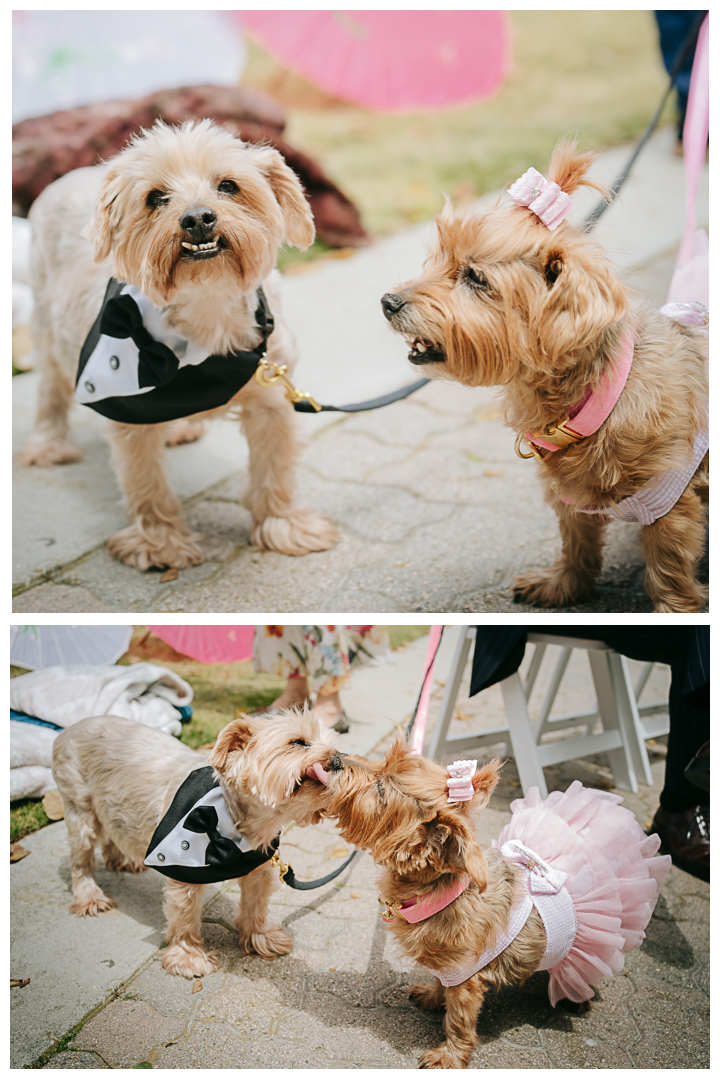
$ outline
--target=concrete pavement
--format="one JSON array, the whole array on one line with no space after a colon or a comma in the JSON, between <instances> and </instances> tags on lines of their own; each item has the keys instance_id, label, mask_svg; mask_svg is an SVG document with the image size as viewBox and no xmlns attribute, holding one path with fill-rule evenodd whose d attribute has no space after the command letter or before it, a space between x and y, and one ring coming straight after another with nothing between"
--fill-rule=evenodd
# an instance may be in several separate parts
<instances>
[{"instance_id":1,"label":"concrete pavement","mask_svg":"<svg viewBox=\"0 0 720 1080\"><path fill-rule=\"evenodd\" d=\"M403 402L373 413L337 418L332 413L299 418L310 444L300 470L300 498L332 515L343 535L335 550L298 559L254 552L249 546L250 516L237 503L245 481L247 447L232 423L217 420L199 443L175 448L168 452L169 471L193 527L205 533L206 562L165 583L157 572L142 574L110 559L104 542L126 522L102 433L104 421L90 410L75 408L74 432L87 453L83 462L49 469L14 469L15 541L13 568L16 612L191 611L207 612L286 611L535 611L512 604L511 583L518 571L551 563L560 549L555 517L543 503L535 477L536 464L515 457L512 434L501 424L494 390L435 383ZM414 380L402 340L390 330L380 312L379 298L385 290L419 272L428 225L422 225L379 241L349 258L324 260L284 280L284 307L301 349L296 383L323 401L335 403L366 399ZM684 220L684 163L672 155L673 133L669 128L657 133L643 152L617 203L606 211L596 234L611 250L628 283L660 304L664 301ZM647 612L652 609L642 587L643 564L636 549L637 525L612 523L605 571L593 599L568 610L582 612ZM14 378L14 444L21 447L32 425L38 377L30 372ZM607 183L619 174L630 148L608 150L596 163L595 174ZM581 192L574 215L581 219L594 204L594 193ZM707 169L699 196L699 224L707 224Z\"/></svg>"},{"instance_id":2,"label":"concrete pavement","mask_svg":"<svg viewBox=\"0 0 720 1080\"><path fill-rule=\"evenodd\" d=\"M12 977L31 979L27 986L12 990L12 1068L359 1068L414 1069L419 1053L441 1041L440 1020L408 1004L407 987L427 976L399 956L378 915L374 866L364 853L336 881L310 894L279 887L270 911L296 941L291 954L271 962L239 953L230 923L238 892L234 883L209 888L203 930L207 944L220 951L221 968L199 984L165 974L155 953L163 938L160 875L148 872L138 877L108 873L100 864L99 881L118 902L116 910L85 921L69 915L70 886L66 828L62 820L21 841L32 854L12 867ZM709 886L673 868L663 889L643 946L629 954L624 971L600 988L590 1013L580 1017L554 1011L547 1000L547 977L539 972L520 990L506 990L484 1008L478 1028L481 1044L472 1057L471 1068L571 1068L676 1069L708 1068ZM343 702L354 721L349 734L338 738L340 748L378 756L394 737L395 725L408 714L417 694L427 640L423 638L375 665L355 671ZM322 875L348 850L331 824L285 831L280 850L302 879ZM572 780L613 790L607 759L600 755L546 769L549 789L565 789ZM454 729L496 726L503 719L500 691L495 687L469 702L459 698ZM509 803L520 791L512 760L488 809L481 816L480 839L488 844L510 817ZM635 796L620 792L644 827L656 808L663 770L663 746L650 746L655 783ZM574 711L587 700L587 658L575 652L557 706L559 711ZM458 630L449 630L439 652L429 723L434 723ZM646 692L653 699L667 692L667 671L658 667ZM548 674L537 682L537 702L542 700Z\"/></svg>"}]
</instances>

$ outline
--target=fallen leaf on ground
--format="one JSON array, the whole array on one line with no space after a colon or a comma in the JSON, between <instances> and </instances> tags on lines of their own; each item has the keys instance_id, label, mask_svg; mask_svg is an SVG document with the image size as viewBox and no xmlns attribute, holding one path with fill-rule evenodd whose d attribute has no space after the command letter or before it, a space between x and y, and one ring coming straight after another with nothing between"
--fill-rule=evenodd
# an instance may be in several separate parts
<instances>
[{"instance_id":1,"label":"fallen leaf on ground","mask_svg":"<svg viewBox=\"0 0 720 1080\"><path fill-rule=\"evenodd\" d=\"M203 985L201 980L198 979L194 981L191 993L197 993L203 989Z\"/></svg>"},{"instance_id":2,"label":"fallen leaf on ground","mask_svg":"<svg viewBox=\"0 0 720 1080\"><path fill-rule=\"evenodd\" d=\"M160 583L170 582L175 580L179 577L179 572L177 568L169 568L161 575L160 579Z\"/></svg>"},{"instance_id":3,"label":"fallen leaf on ground","mask_svg":"<svg viewBox=\"0 0 720 1080\"><path fill-rule=\"evenodd\" d=\"M502 477L505 473L505 468L486 468L483 473L484 476L491 477Z\"/></svg>"},{"instance_id":4,"label":"fallen leaf on ground","mask_svg":"<svg viewBox=\"0 0 720 1080\"><path fill-rule=\"evenodd\" d=\"M46 793L42 801L43 808L48 818L54 821L64 819L64 806L62 798L58 790L53 790Z\"/></svg>"},{"instance_id":5,"label":"fallen leaf on ground","mask_svg":"<svg viewBox=\"0 0 720 1080\"><path fill-rule=\"evenodd\" d=\"M18 843L12 843L10 849L10 862L12 863L20 860L31 853L30 851L24 848Z\"/></svg>"},{"instance_id":6,"label":"fallen leaf on ground","mask_svg":"<svg viewBox=\"0 0 720 1080\"><path fill-rule=\"evenodd\" d=\"M19 979L15 979L11 978L10 983L11 988L14 987L23 987L30 983L30 977L23 980Z\"/></svg>"},{"instance_id":7,"label":"fallen leaf on ground","mask_svg":"<svg viewBox=\"0 0 720 1080\"><path fill-rule=\"evenodd\" d=\"M341 858L349 854L347 847L335 846L329 851L328 858Z\"/></svg>"},{"instance_id":8,"label":"fallen leaf on ground","mask_svg":"<svg viewBox=\"0 0 720 1080\"><path fill-rule=\"evenodd\" d=\"M352 892L351 895L352 898L361 898L362 894L359 892Z\"/></svg>"},{"instance_id":9,"label":"fallen leaf on ground","mask_svg":"<svg viewBox=\"0 0 720 1080\"><path fill-rule=\"evenodd\" d=\"M644 828L649 830L652 826L652 821L648 820L647 819L644 823Z\"/></svg>"}]
</instances>

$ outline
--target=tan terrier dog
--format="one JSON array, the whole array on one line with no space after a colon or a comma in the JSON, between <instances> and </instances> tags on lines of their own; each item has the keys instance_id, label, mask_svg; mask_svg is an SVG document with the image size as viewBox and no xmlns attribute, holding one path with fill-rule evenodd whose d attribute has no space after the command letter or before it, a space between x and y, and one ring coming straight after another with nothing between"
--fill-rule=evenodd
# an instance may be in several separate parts
<instances>
[{"instance_id":1,"label":"tan terrier dog","mask_svg":"<svg viewBox=\"0 0 720 1080\"><path fill-rule=\"evenodd\" d=\"M560 143L552 157L548 180L531 169L509 190L514 203L459 215L448 204L437 220L437 235L421 276L382 297L383 310L394 329L405 335L411 347L409 359L433 378L448 378L469 386L501 386L506 422L517 434L516 449L521 457L537 456L545 496L559 518L563 554L549 570L525 574L514 583L516 601L562 607L587 599L600 573L606 527L612 517L642 522L641 540L647 564L646 587L657 612L696 612L705 604L706 590L696 581L696 567L704 551L708 412L707 340L702 330L684 322L702 322L701 305L667 305L684 310L667 317L647 302L631 301L603 249L585 233L562 219L571 206L569 195L581 185L606 190L586 176L594 155L576 153L574 144Z\"/></svg>"},{"instance_id":2,"label":"tan terrier dog","mask_svg":"<svg viewBox=\"0 0 720 1080\"><path fill-rule=\"evenodd\" d=\"M343 755L329 772L318 762L313 771L328 787L327 815L336 818L344 840L369 851L383 872L378 881L384 919L405 954L437 976L434 985L420 984L410 989L410 1001L429 1011L444 1011L445 1043L420 1055L419 1068L466 1068L477 1042L476 1023L487 992L521 984L538 969L550 972L550 1004L568 1001L573 1011L587 1011L594 985L623 967L625 952L640 944L670 864L669 856L653 858L660 844L659 836L646 837L630 810L618 806L620 797L573 783L566 793L553 792L543 804L536 787L511 806L513 817L491 849L480 848L471 816L484 808L498 781L498 758L477 769L477 762L457 762L447 768L413 753L399 740L380 763Z\"/></svg>"},{"instance_id":3,"label":"tan terrier dog","mask_svg":"<svg viewBox=\"0 0 720 1080\"><path fill-rule=\"evenodd\" d=\"M68 409L73 397L109 418L113 462L132 524L111 539L108 548L116 558L145 570L152 566L181 568L201 562L204 555L184 521L181 505L171 488L163 464L164 445L192 441L202 433L200 420L234 410L239 416L250 449L249 486L244 501L253 518L251 539L258 546L294 556L331 547L338 540L335 528L327 518L295 504L296 468L301 445L294 412L281 386L261 387L252 376L261 357L292 370L298 350L281 316L275 260L283 240L305 250L314 240L313 217L297 177L273 148L247 145L208 120L171 128L159 122L105 165L73 171L46 188L31 208L34 305L32 328L36 364L42 375L36 426L22 458L24 464L47 465L78 460L83 453L68 437Z\"/></svg>"},{"instance_id":4,"label":"tan terrier dog","mask_svg":"<svg viewBox=\"0 0 720 1080\"><path fill-rule=\"evenodd\" d=\"M96 915L116 906L101 890L95 878L95 847L100 844L107 869L139 873L149 864L167 875L164 908L167 924L163 968L188 978L211 973L218 965L214 954L204 948L201 933L202 897L206 883L238 877L242 895L236 919L240 947L269 959L289 952L294 942L280 927L267 925L269 899L278 879L270 861L282 825L317 823L328 794L311 769L318 759L328 770L339 765L329 729L306 709L257 718L244 716L227 725L219 734L208 761L173 737L128 719L106 716L82 720L58 734L53 751L53 774L63 799L71 852L73 903L70 910L79 915Z\"/></svg>"}]
</instances>

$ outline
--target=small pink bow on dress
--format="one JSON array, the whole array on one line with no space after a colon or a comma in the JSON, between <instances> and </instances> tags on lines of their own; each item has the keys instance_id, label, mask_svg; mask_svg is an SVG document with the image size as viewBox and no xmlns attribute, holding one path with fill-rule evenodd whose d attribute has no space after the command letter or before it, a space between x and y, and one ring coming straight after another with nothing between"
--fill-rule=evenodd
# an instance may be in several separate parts
<instances>
[{"instance_id":1,"label":"small pink bow on dress","mask_svg":"<svg viewBox=\"0 0 720 1080\"><path fill-rule=\"evenodd\" d=\"M562 191L557 183L545 179L540 172L531 167L510 187L509 194L518 205L526 206L543 222L550 231L554 231L571 210L573 203L568 194Z\"/></svg>"}]
</instances>

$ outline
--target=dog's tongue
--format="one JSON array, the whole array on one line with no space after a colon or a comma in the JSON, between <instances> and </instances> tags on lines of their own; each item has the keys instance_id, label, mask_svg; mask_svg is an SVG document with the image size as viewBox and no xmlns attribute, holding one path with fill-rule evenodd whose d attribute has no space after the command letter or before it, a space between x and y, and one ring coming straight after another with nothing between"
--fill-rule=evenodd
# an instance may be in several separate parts
<instances>
[{"instance_id":1,"label":"dog's tongue","mask_svg":"<svg viewBox=\"0 0 720 1080\"><path fill-rule=\"evenodd\" d=\"M315 762L307 771L307 776L316 779L325 785L326 785L330 775L319 762Z\"/></svg>"}]
</instances>

